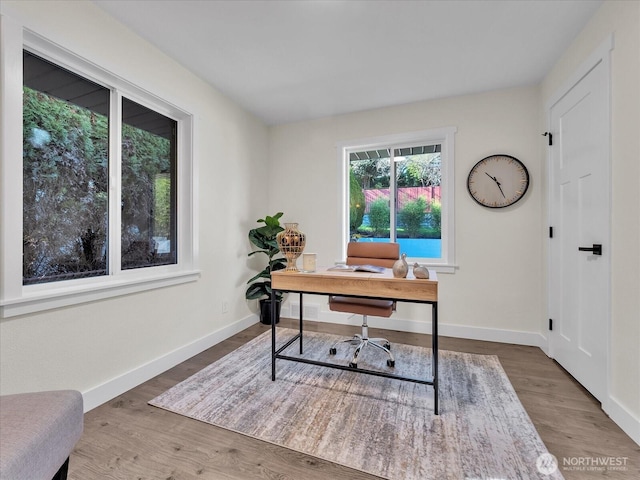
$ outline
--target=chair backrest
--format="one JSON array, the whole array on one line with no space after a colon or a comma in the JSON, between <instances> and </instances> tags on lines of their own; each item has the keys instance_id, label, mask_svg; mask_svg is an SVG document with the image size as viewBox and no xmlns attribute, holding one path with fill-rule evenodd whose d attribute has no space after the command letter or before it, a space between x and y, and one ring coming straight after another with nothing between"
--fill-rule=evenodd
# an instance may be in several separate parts
<instances>
[{"instance_id":1,"label":"chair backrest","mask_svg":"<svg viewBox=\"0 0 640 480\"><path fill-rule=\"evenodd\" d=\"M369 264L392 269L394 262L400 258L400 251L398 243L390 242L349 242L347 248L347 256L346 263L349 265L365 265Z\"/></svg>"}]
</instances>

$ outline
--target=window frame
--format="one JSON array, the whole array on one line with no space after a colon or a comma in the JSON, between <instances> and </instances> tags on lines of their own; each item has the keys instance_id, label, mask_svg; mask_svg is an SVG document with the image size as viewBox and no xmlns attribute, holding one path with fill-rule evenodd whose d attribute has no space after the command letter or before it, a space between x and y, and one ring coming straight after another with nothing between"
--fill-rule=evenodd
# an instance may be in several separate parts
<instances>
[{"instance_id":1,"label":"window frame","mask_svg":"<svg viewBox=\"0 0 640 480\"><path fill-rule=\"evenodd\" d=\"M57 45L17 24L8 21L2 16L0 68L0 196L0 318L10 317L195 281L199 278L197 246L195 163L193 157L193 115L182 109ZM111 91L109 138L109 250L108 274L104 276L22 286L22 239L23 235L22 204L22 90L23 82L22 61L23 49L105 87ZM177 264L122 270L120 265L121 203L120 189L121 159L121 113L123 96L177 121L177 233Z\"/></svg>"},{"instance_id":2,"label":"window frame","mask_svg":"<svg viewBox=\"0 0 640 480\"><path fill-rule=\"evenodd\" d=\"M455 220L454 216L455 208L454 202L455 194L454 169L455 158L454 147L454 139L457 127L443 127L434 129L358 139L339 143L337 147L341 186L340 216L341 220L340 241L340 250L342 258L346 258L346 246L349 240L349 170L350 166L349 157L352 152L387 148L391 149L414 146L433 144L441 144L441 203L442 207L441 224L441 259L408 258L407 261L416 262L429 267L438 272L449 273L454 273L456 268L455 259Z\"/></svg>"}]
</instances>

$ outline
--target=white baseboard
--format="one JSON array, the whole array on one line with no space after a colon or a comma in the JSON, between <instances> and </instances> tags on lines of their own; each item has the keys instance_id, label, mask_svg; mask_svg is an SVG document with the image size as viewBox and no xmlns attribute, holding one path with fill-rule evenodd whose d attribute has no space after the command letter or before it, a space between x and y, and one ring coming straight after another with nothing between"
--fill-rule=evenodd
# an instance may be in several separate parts
<instances>
[{"instance_id":1,"label":"white baseboard","mask_svg":"<svg viewBox=\"0 0 640 480\"><path fill-rule=\"evenodd\" d=\"M89 390L82 392L84 404L84 411L87 412L177 365L258 322L258 318L256 314L248 316L195 341L166 354Z\"/></svg>"},{"instance_id":2,"label":"white baseboard","mask_svg":"<svg viewBox=\"0 0 640 480\"><path fill-rule=\"evenodd\" d=\"M520 345L541 347L546 344L545 338L540 334L536 332L530 332L489 328L454 325L448 325L444 324L439 329L439 335L452 337L487 341Z\"/></svg>"},{"instance_id":3,"label":"white baseboard","mask_svg":"<svg viewBox=\"0 0 640 480\"><path fill-rule=\"evenodd\" d=\"M602 408L609 417L637 444L640 445L640 419L637 418L623 406L618 401L615 397L609 396L607 404L602 403Z\"/></svg>"},{"instance_id":4,"label":"white baseboard","mask_svg":"<svg viewBox=\"0 0 640 480\"><path fill-rule=\"evenodd\" d=\"M438 329L438 335L469 339L541 347L546 346L546 340L540 333L458 325L444 324L439 322ZM399 318L395 314L392 321L376 317L369 317L368 326L376 328L415 333L431 334L432 328L432 323ZM318 321L327 323L344 324L357 326L361 325L362 317L358 315L352 315L336 312L326 311L320 313Z\"/></svg>"}]
</instances>

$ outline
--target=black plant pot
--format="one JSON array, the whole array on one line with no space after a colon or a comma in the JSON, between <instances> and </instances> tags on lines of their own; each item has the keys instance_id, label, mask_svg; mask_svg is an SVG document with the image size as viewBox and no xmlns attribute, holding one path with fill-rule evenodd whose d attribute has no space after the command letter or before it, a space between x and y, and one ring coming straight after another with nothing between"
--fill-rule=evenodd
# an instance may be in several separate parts
<instances>
[{"instance_id":1,"label":"black plant pot","mask_svg":"<svg viewBox=\"0 0 640 480\"><path fill-rule=\"evenodd\" d=\"M260 311L260 321L262 324L271 325L271 299L259 299ZM277 300L276 303L276 311L275 324L279 323L281 302Z\"/></svg>"}]
</instances>

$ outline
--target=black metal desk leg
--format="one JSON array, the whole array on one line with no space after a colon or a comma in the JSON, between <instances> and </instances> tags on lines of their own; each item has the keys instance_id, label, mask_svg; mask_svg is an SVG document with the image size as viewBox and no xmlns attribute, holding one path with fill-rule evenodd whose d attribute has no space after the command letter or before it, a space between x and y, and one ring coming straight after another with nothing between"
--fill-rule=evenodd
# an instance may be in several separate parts
<instances>
[{"instance_id":1,"label":"black metal desk leg","mask_svg":"<svg viewBox=\"0 0 640 480\"><path fill-rule=\"evenodd\" d=\"M437 302L432 303L432 353L433 357L432 362L433 385L434 391L434 414L439 416L439 398L438 375L438 309Z\"/></svg>"},{"instance_id":2,"label":"black metal desk leg","mask_svg":"<svg viewBox=\"0 0 640 480\"><path fill-rule=\"evenodd\" d=\"M276 325L276 314L277 310L276 305L276 297L275 292L272 288L271 293L271 304L270 304L272 339L272 381L275 381L276 377Z\"/></svg>"},{"instance_id":3,"label":"black metal desk leg","mask_svg":"<svg viewBox=\"0 0 640 480\"><path fill-rule=\"evenodd\" d=\"M303 299L303 294L304 293L300 292L299 297L299 323L300 343L299 347L300 353L301 354L303 354Z\"/></svg>"}]
</instances>

